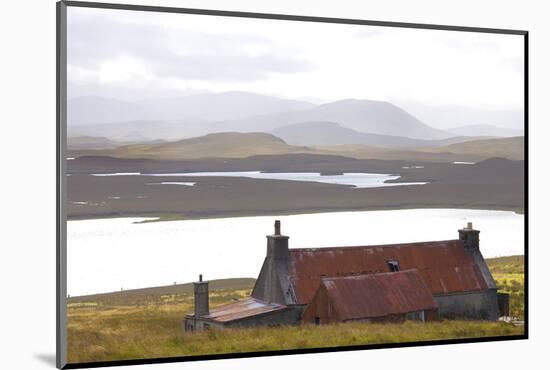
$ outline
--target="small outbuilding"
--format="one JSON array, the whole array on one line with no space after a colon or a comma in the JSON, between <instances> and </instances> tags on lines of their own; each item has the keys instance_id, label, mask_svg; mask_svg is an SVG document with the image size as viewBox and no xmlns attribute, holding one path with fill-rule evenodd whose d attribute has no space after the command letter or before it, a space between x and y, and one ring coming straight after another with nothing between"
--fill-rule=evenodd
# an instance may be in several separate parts
<instances>
[{"instance_id":1,"label":"small outbuilding","mask_svg":"<svg viewBox=\"0 0 550 370\"><path fill-rule=\"evenodd\" d=\"M302 321L308 323L323 324L327 323L357 321L370 322L415 320L422 321L438 319L438 305L417 270L412 269L406 271L339 277L322 278L319 288L313 298L304 311Z\"/></svg>"},{"instance_id":2,"label":"small outbuilding","mask_svg":"<svg viewBox=\"0 0 550 370\"><path fill-rule=\"evenodd\" d=\"M290 308L284 305L265 302L251 297L246 299L220 306L198 317L194 314L190 314L186 316L186 330L189 331L214 328L233 327L275 326L290 319L297 320L299 316L299 312L295 312Z\"/></svg>"}]
</instances>

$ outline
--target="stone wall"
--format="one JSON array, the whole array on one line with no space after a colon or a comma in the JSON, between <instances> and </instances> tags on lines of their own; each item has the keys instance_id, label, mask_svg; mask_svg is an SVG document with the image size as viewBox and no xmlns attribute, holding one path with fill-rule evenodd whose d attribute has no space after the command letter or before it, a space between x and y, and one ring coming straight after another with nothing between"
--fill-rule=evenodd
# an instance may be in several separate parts
<instances>
[{"instance_id":1,"label":"stone wall","mask_svg":"<svg viewBox=\"0 0 550 370\"><path fill-rule=\"evenodd\" d=\"M453 294L439 295L434 297L438 303L439 307L439 314L440 318L457 319L490 320L494 321L498 320L499 316L498 299L496 289L483 290L485 291Z\"/></svg>"}]
</instances>

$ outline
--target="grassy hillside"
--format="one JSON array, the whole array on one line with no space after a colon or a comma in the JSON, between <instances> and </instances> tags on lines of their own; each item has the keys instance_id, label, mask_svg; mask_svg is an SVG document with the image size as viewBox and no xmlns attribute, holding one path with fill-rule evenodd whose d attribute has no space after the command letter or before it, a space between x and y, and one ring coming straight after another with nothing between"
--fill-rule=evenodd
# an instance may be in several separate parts
<instances>
[{"instance_id":1,"label":"grassy hillside","mask_svg":"<svg viewBox=\"0 0 550 370\"><path fill-rule=\"evenodd\" d=\"M99 305L137 305L146 304L153 301L162 301L162 297L169 296L188 296L193 293L193 283L184 283L165 286L128 290L74 297L69 297L69 304L78 306L79 303L85 303L94 302ZM232 278L230 279L209 280L209 288L210 292L219 292L232 291L251 290L256 280L252 278Z\"/></svg>"},{"instance_id":2,"label":"grassy hillside","mask_svg":"<svg viewBox=\"0 0 550 370\"><path fill-rule=\"evenodd\" d=\"M523 137L476 140L446 145L441 144L447 141L465 139L457 138L435 141L426 141L379 135L360 134L391 142L390 146L397 145L395 141L400 142L408 142L407 146L413 146L414 142L425 147L398 149L359 144L307 146L290 145L278 137L268 133L253 133L223 132L176 141L156 143L144 143L120 146L116 148L100 150L94 150L93 146L69 150L68 154L72 156L106 156L120 158L139 158L161 160L185 160L203 158L245 158L253 156L270 155L284 155L302 153L324 155L336 155L359 159L402 160L413 161L436 162L471 161L477 162L488 158L499 157L516 160L523 159L524 142ZM325 134L331 137L337 135L332 132Z\"/></svg>"},{"instance_id":3,"label":"grassy hillside","mask_svg":"<svg viewBox=\"0 0 550 370\"><path fill-rule=\"evenodd\" d=\"M421 150L438 153L469 154L474 154L488 158L493 157L501 157L516 160L524 160L524 139L523 135L518 137L477 140L452 144L446 146Z\"/></svg>"},{"instance_id":4,"label":"grassy hillside","mask_svg":"<svg viewBox=\"0 0 550 370\"><path fill-rule=\"evenodd\" d=\"M350 145L316 146L317 153L339 155L361 159L402 160L432 162L470 161L477 162L485 159L499 157L514 160L523 160L524 144L524 137L515 137L511 138L500 138L469 141L440 146L405 149L393 149L362 145Z\"/></svg>"},{"instance_id":5,"label":"grassy hillside","mask_svg":"<svg viewBox=\"0 0 550 370\"><path fill-rule=\"evenodd\" d=\"M493 275L498 274L524 274L524 255L516 255L514 256L510 256L491 258L485 259Z\"/></svg>"},{"instance_id":6,"label":"grassy hillside","mask_svg":"<svg viewBox=\"0 0 550 370\"><path fill-rule=\"evenodd\" d=\"M125 144L125 143L114 141L104 137L82 136L75 137L67 137L67 148L70 150L91 150L112 149Z\"/></svg>"},{"instance_id":7,"label":"grassy hillside","mask_svg":"<svg viewBox=\"0 0 550 370\"><path fill-rule=\"evenodd\" d=\"M104 154L120 158L174 159L211 158L215 157L232 158L242 158L254 155L273 155L282 154L312 152L312 150L306 147L299 147L288 145L281 139L269 134L261 133L247 133L225 132L160 144L139 144L123 146L117 148Z\"/></svg>"},{"instance_id":8,"label":"grassy hillside","mask_svg":"<svg viewBox=\"0 0 550 370\"><path fill-rule=\"evenodd\" d=\"M70 363L146 358L275 350L315 348L369 344L410 342L448 339L516 335L523 334L523 328L500 322L446 321L425 323L411 322L396 324L347 323L317 326L305 325L289 327L242 329L190 333L182 331L181 322L185 314L193 311L193 297L191 284L177 285L70 298L68 309L68 358ZM255 279L228 279L211 281L210 306L214 307L246 297L250 294ZM512 275L523 283L523 256L488 259L488 263L501 288L506 289L501 283ZM519 294L511 301L518 302Z\"/></svg>"},{"instance_id":9,"label":"grassy hillside","mask_svg":"<svg viewBox=\"0 0 550 370\"><path fill-rule=\"evenodd\" d=\"M524 302L525 298L524 285L524 258L523 254L518 256L512 256L487 259L488 266L496 282L499 292L508 293L510 296L510 315L524 320Z\"/></svg>"},{"instance_id":10,"label":"grassy hillside","mask_svg":"<svg viewBox=\"0 0 550 370\"><path fill-rule=\"evenodd\" d=\"M476 161L485 159L474 154L468 154L458 156L452 153L436 153L413 150L414 149L394 149L372 146L355 144L346 145L314 146L315 152L330 155L336 155L359 159L395 160L417 161L420 162L439 162L468 161Z\"/></svg>"}]
</instances>

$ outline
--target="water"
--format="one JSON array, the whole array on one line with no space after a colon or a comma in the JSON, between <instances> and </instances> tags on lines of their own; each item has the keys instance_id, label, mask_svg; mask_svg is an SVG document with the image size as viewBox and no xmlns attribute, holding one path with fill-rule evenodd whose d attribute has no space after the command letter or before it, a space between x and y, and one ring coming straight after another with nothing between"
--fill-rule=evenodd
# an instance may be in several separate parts
<instances>
[{"instance_id":1,"label":"water","mask_svg":"<svg viewBox=\"0 0 550 370\"><path fill-rule=\"evenodd\" d=\"M523 254L523 215L501 211L442 209L417 209L410 210L343 212L280 216L247 217L160 222L135 224L145 218L123 218L68 221L68 293L74 296L95 293L194 281L201 272L206 279L241 277L257 277L266 252L266 234L272 233L274 219L280 219L282 223L282 232L290 237L290 248L366 245L436 240L457 239L457 229L465 226L467 221L473 222L475 228L480 230L481 250L485 257L519 254Z\"/></svg>"},{"instance_id":2,"label":"water","mask_svg":"<svg viewBox=\"0 0 550 370\"><path fill-rule=\"evenodd\" d=\"M309 181L333 184L348 185L358 188L368 188L398 186L423 185L427 182L416 182L388 183L385 181L398 179L401 177L397 175L370 173L344 173L340 175L321 175L321 173L302 172L274 173L268 173L257 171L241 171L237 172L204 172L182 173L142 174L136 172L128 173L114 173L92 174L92 176L133 176L137 175L148 176L177 177L187 176L200 177L243 177L257 179L286 180L291 181ZM413 168L424 168L419 166Z\"/></svg>"},{"instance_id":3,"label":"water","mask_svg":"<svg viewBox=\"0 0 550 370\"><path fill-rule=\"evenodd\" d=\"M189 186L193 186L197 183L193 182L162 182L158 183L148 183L145 185L174 185Z\"/></svg>"},{"instance_id":4,"label":"water","mask_svg":"<svg viewBox=\"0 0 550 370\"><path fill-rule=\"evenodd\" d=\"M99 176L103 177L106 176L138 176L142 174L138 172L118 172L116 173L112 173L96 174L92 174L92 176Z\"/></svg>"}]
</instances>

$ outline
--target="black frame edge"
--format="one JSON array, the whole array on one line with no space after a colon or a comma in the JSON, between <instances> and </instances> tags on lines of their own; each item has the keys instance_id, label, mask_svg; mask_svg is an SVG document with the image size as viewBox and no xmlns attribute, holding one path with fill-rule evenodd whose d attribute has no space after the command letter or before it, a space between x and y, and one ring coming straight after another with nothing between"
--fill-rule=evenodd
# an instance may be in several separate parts
<instances>
[{"instance_id":1,"label":"black frame edge","mask_svg":"<svg viewBox=\"0 0 550 370\"><path fill-rule=\"evenodd\" d=\"M64 150L66 143L67 70L67 5L62 1L56 3L56 175L57 179L56 184L56 306L56 367L60 369L67 365L67 319L66 310L67 304L66 300L67 282L66 237L65 197L66 185Z\"/></svg>"},{"instance_id":2,"label":"black frame edge","mask_svg":"<svg viewBox=\"0 0 550 370\"><path fill-rule=\"evenodd\" d=\"M505 29L462 26L400 22L392 21L360 20L360 19L294 15L286 14L264 13L203 9L140 5L81 1L62 0L68 6L120 10L147 11L169 13L179 13L201 15L209 15L230 17L251 18L257 18L277 20L298 21L330 23L349 24L394 27L454 31L519 35L524 35L528 32L525 30Z\"/></svg>"},{"instance_id":3,"label":"black frame edge","mask_svg":"<svg viewBox=\"0 0 550 370\"><path fill-rule=\"evenodd\" d=\"M523 246L524 280L524 310L523 314L525 323L524 330L525 338L529 339L529 247L528 249L529 241L529 31L523 37L523 76L524 80L523 123L523 135L525 143L523 147L524 171L523 175L525 184L523 205L524 209L524 235L525 241Z\"/></svg>"}]
</instances>

